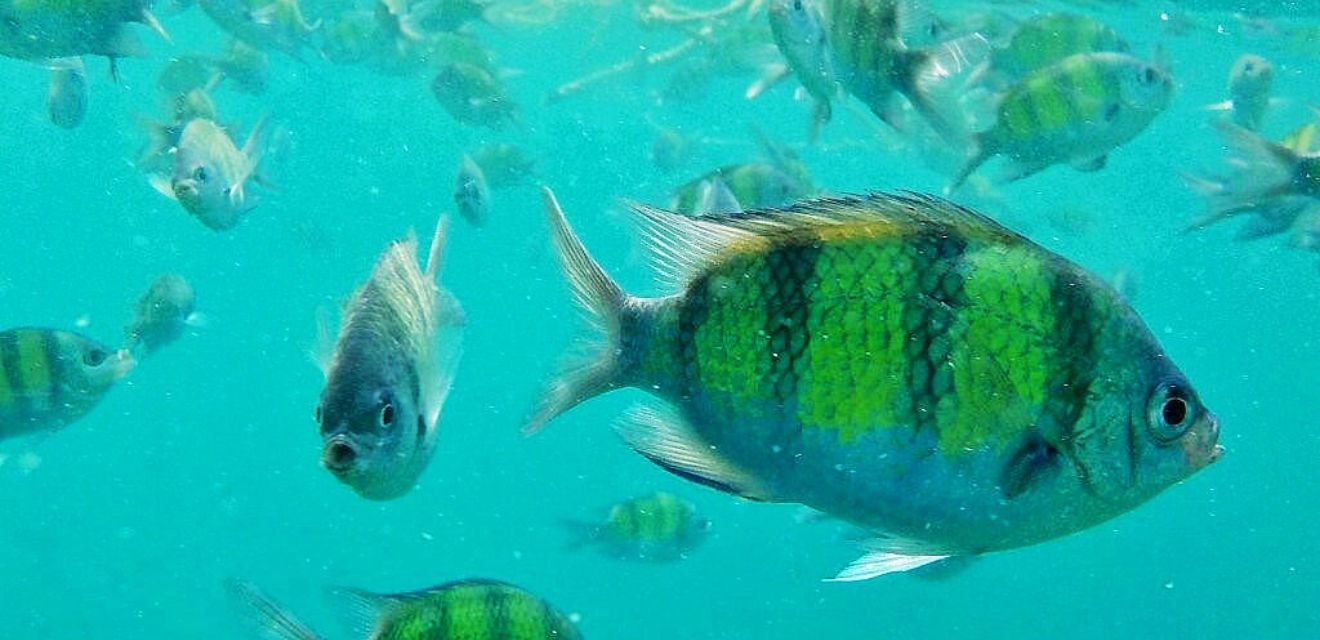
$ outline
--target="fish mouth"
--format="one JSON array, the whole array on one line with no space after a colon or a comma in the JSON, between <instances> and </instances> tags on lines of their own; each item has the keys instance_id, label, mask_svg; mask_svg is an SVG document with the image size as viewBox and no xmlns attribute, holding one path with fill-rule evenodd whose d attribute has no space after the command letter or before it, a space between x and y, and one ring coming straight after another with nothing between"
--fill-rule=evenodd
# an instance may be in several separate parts
<instances>
[{"instance_id":1,"label":"fish mouth","mask_svg":"<svg viewBox=\"0 0 1320 640\"><path fill-rule=\"evenodd\" d=\"M323 466L332 473L341 476L350 472L355 468L359 453L357 447L344 436L336 436L328 441L324 447L321 461Z\"/></svg>"},{"instance_id":2,"label":"fish mouth","mask_svg":"<svg viewBox=\"0 0 1320 640\"><path fill-rule=\"evenodd\" d=\"M1183 439L1183 452L1189 464L1195 469L1200 469L1216 462L1222 458L1226 451L1224 446L1218 443L1220 433L1218 417L1209 414L1203 426Z\"/></svg>"},{"instance_id":3,"label":"fish mouth","mask_svg":"<svg viewBox=\"0 0 1320 640\"><path fill-rule=\"evenodd\" d=\"M115 356L116 360L113 366L112 371L113 379L118 380L124 377L136 367L136 360L128 349L120 349Z\"/></svg>"}]
</instances>

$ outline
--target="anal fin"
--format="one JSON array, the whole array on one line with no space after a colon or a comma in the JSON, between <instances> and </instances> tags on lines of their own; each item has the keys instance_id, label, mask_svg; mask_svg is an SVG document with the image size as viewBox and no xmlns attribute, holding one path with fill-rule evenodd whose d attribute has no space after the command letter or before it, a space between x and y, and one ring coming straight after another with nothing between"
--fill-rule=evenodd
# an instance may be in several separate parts
<instances>
[{"instance_id":1,"label":"anal fin","mask_svg":"<svg viewBox=\"0 0 1320 640\"><path fill-rule=\"evenodd\" d=\"M909 571L951 557L946 555L906 555L883 550L872 550L851 563L832 578L825 579L829 582L850 582L867 580L892 573Z\"/></svg>"}]
</instances>

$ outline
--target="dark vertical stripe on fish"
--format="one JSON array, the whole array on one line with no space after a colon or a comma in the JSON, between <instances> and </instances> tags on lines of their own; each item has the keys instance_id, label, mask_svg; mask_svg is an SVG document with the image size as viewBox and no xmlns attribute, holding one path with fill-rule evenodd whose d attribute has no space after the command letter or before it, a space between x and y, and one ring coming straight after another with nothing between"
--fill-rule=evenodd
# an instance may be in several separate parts
<instances>
[{"instance_id":1,"label":"dark vertical stripe on fish","mask_svg":"<svg viewBox=\"0 0 1320 640\"><path fill-rule=\"evenodd\" d=\"M809 367L810 351L809 306L811 294L815 287L815 269L821 250L819 244L813 238L813 242L789 244L767 254L766 263L772 285L765 303L766 333L769 337L770 360L771 366L766 382L779 406L784 425L799 425L794 429L801 430L798 421L792 417L797 414L799 375ZM795 439L799 433L783 434Z\"/></svg>"},{"instance_id":2,"label":"dark vertical stripe on fish","mask_svg":"<svg viewBox=\"0 0 1320 640\"><path fill-rule=\"evenodd\" d=\"M488 629L488 637L492 640L498 640L513 637L511 630L511 619L514 613L511 609L513 603L508 589L504 587L496 587L489 590L489 596L487 606L488 615L490 622Z\"/></svg>"},{"instance_id":3,"label":"dark vertical stripe on fish","mask_svg":"<svg viewBox=\"0 0 1320 640\"><path fill-rule=\"evenodd\" d=\"M67 365L60 360L60 349L55 333L51 331L41 331L37 335L40 341L41 350L45 358L49 382L45 390L48 394L48 405L47 410L58 414L62 413L63 400L62 395L63 385L58 382L63 375L62 369ZM68 363L68 366L75 367L82 363Z\"/></svg>"},{"instance_id":4,"label":"dark vertical stripe on fish","mask_svg":"<svg viewBox=\"0 0 1320 640\"><path fill-rule=\"evenodd\" d=\"M1055 330L1052 336L1055 358L1054 372L1043 411L1048 422L1056 428L1064 451L1076 451L1072 438L1083 412L1093 379L1096 329L1093 325L1094 305L1088 287L1080 275L1065 269L1056 271L1050 282L1051 299L1055 317ZM1074 464L1085 487L1091 488L1090 470L1084 464Z\"/></svg>"},{"instance_id":5,"label":"dark vertical stripe on fish","mask_svg":"<svg viewBox=\"0 0 1320 640\"><path fill-rule=\"evenodd\" d=\"M936 407L942 397L954 397L952 372L947 370L950 355L955 338L952 334L957 323L959 310L967 304L961 260L967 247L965 241L955 236L922 233L909 244L914 268L909 282L911 303L905 306L903 322L907 341L904 346L904 354L907 365L907 385L910 395L911 424L915 432L938 427Z\"/></svg>"},{"instance_id":6,"label":"dark vertical stripe on fish","mask_svg":"<svg viewBox=\"0 0 1320 640\"><path fill-rule=\"evenodd\" d=\"M3 374L12 393L13 399L14 411L20 422L25 422L30 419L30 402L28 390L24 388L22 379L20 358L17 343L18 331L7 331L0 334L0 360L3 364ZM24 430L20 426L19 431Z\"/></svg>"},{"instance_id":7,"label":"dark vertical stripe on fish","mask_svg":"<svg viewBox=\"0 0 1320 640\"><path fill-rule=\"evenodd\" d=\"M678 361L682 366L677 373L679 378L678 390L685 397L690 397L696 394L701 384L701 358L696 339L698 330L708 319L710 287L709 276L703 275L691 284L678 311L678 332L677 341L679 353Z\"/></svg>"}]
</instances>

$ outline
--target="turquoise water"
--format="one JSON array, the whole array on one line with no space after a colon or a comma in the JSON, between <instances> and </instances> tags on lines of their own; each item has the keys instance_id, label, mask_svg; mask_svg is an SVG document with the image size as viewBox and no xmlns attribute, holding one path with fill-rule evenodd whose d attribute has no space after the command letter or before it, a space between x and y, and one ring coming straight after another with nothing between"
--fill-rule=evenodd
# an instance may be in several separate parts
<instances>
[{"instance_id":1,"label":"turquoise water","mask_svg":"<svg viewBox=\"0 0 1320 640\"><path fill-rule=\"evenodd\" d=\"M45 71L27 62L0 60L0 163L5 169L0 261L0 326L77 327L106 343L118 343L134 301L158 273L175 272L191 280L207 324L142 364L85 419L48 438L1 441L0 490L0 638L253 638L224 595L224 578L250 579L330 637L346 637L320 594L330 584L403 592L473 575L513 581L580 617L587 638L631 638L1320 637L1320 557L1313 544L1320 490L1313 471L1320 444L1309 403L1320 375L1320 276L1316 256L1271 241L1236 243L1233 222L1194 235L1180 232L1205 206L1176 173L1221 167L1224 149L1201 106L1223 100L1226 69L1248 50L1273 59L1280 98L1264 130L1275 138L1308 120L1307 104L1320 103L1320 59L1267 32L1247 30L1226 14L1194 14L1200 25L1186 36L1165 34L1154 3L1088 9L1118 28L1140 52L1164 46L1179 86L1173 106L1096 174L1058 168L999 189L1000 198L968 201L1101 275L1127 268L1140 279L1134 304L1221 420L1225 458L1121 518L1065 539L989 557L953 579L933 582L899 574L857 584L821 583L858 554L831 525L800 523L794 506L745 503L665 474L618 442L607 426L642 395L623 391L586 403L532 439L519 435L520 422L581 326L546 240L540 199L532 185L495 192L490 224L478 230L455 220L444 279L468 312L465 355L442 417L440 447L416 490L388 504L363 501L319 467L320 439L312 416L323 379L311 360L318 310L333 310L366 276L383 247L414 228L423 236L452 204L453 175L462 152L490 139L519 143L538 158L538 180L553 187L590 250L631 292L656 292L641 246L618 198L664 203L671 187L712 167L756 157L749 123L798 148L818 184L831 192L898 188L938 192L946 177L922 164L923 152L841 108L817 147L804 146L808 106L794 101L791 81L750 103L741 94L754 75L715 78L702 98L656 105L666 72L626 76L557 104L541 105L546 91L594 69L679 40L673 33L639 31L629 5L569 5L552 25L476 28L510 72L507 81L522 110L522 126L497 133L457 124L434 103L426 75L388 77L311 58L304 64L274 55L270 90L259 98L218 90L221 118L247 126L266 113L282 130L266 162L278 188L233 232L214 234L150 188L131 162L142 140L136 117L156 113L154 75L171 54L218 50L225 38L198 9L164 17L173 45L140 30L153 55L121 62L121 83L111 83L100 60L89 59L90 109L80 129L59 130L44 118ZM713 537L683 562L655 566L562 549L570 537L557 521L588 516L614 502L659 489L690 499L713 523ZM647 160L655 122L710 139L680 171L666 176ZM1066 210L1091 221L1082 232L1050 221ZM1290 24L1317 24L1316 12L1299 2Z\"/></svg>"}]
</instances>

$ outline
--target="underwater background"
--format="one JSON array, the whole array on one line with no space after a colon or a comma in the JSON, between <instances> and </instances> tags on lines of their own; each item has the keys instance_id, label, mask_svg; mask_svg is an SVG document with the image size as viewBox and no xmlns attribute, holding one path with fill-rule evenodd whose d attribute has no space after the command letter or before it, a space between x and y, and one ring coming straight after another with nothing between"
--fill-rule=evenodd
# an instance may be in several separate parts
<instances>
[{"instance_id":1,"label":"underwater background","mask_svg":"<svg viewBox=\"0 0 1320 640\"><path fill-rule=\"evenodd\" d=\"M1313 401L1320 376L1320 273L1315 255L1272 242L1237 243L1231 224L1183 234L1205 205L1177 173L1217 167L1225 153L1204 106L1223 100L1226 71L1241 52L1259 53L1274 61L1278 97L1264 130L1274 138L1313 118L1306 106L1320 102L1320 49L1240 27L1225 11L1199 13L1202 27L1178 36L1162 30L1157 2L1040 5L1088 12L1115 27L1142 53L1163 46L1179 88L1170 109L1094 174L1059 168L999 188L998 199L958 198L1106 278L1124 268L1140 279L1133 304L1221 420L1224 459L1120 518L1061 540L994 555L945 581L895 575L851 585L822 582L858 554L834 525L803 522L797 506L747 503L672 477L626 448L608 426L643 394L625 390L585 404L529 439L518 428L582 322L548 243L541 200L533 184L497 191L484 229L453 220L442 282L462 301L467 317L463 360L443 412L439 448L416 490L387 504L362 500L321 468L313 411L324 378L313 362L318 312L335 312L389 242L413 230L425 238L441 212L453 213L453 172L463 152L485 141L516 142L537 158L537 182L552 186L591 253L631 292L659 292L621 198L661 204L686 177L759 154L750 124L794 148L826 192L906 189L938 193L947 179L896 134L841 108L814 147L805 145L808 110L786 86L745 101L746 77L716 77L702 95L658 106L645 74L631 75L547 106L541 96L567 81L651 47L674 44L633 24L626 4L568 4L550 25L477 28L504 67L523 122L499 132L462 126L438 108L423 76L384 76L363 68L274 57L269 89L260 97L218 92L224 117L246 128L266 113L279 130L265 163L275 184L240 227L223 235L207 230L150 187L131 161L143 138L137 119L156 110L154 75L169 55L219 48L227 38L198 10L163 17L174 43L144 35L152 56L121 61L117 84L89 57L90 105L83 125L72 131L50 126L43 105L46 70L23 61L0 59L0 150L4 209L0 223L0 326L68 327L117 345L138 294L161 272L185 275L196 290L205 325L137 367L90 415L53 436L0 441L0 638L253 638L225 595L225 578L252 580L329 637L347 638L321 596L324 586L345 584L383 592L413 590L472 575L508 580L577 615L584 637L712 639L1014 637L1320 638L1319 481L1320 436ZM587 551L567 551L563 519L590 517L612 503L660 489L691 500L713 524L711 538L682 562L630 564ZM657 123L709 138L677 174L664 174L647 158ZM1320 23L1320 12L1308 0L1274 14L1298 24Z\"/></svg>"}]
</instances>

